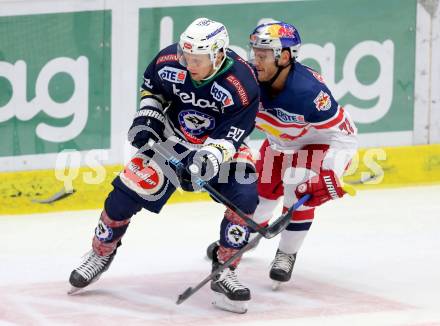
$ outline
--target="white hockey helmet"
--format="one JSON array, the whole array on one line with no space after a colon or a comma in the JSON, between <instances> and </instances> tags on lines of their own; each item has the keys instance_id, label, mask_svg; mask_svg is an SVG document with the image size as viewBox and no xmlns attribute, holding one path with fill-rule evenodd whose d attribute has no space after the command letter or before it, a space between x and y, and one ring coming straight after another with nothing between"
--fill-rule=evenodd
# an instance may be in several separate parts
<instances>
[{"instance_id":1,"label":"white hockey helmet","mask_svg":"<svg viewBox=\"0 0 440 326\"><path fill-rule=\"evenodd\" d=\"M192 54L208 54L211 62L216 71L223 63L226 58L226 50L229 46L229 36L225 26L218 22L205 18L198 18L190 24L182 34L181 33L179 44L178 42L179 51ZM224 57L221 63L216 66L215 63L218 53L222 51L224 53ZM185 65L185 62L180 62L184 65Z\"/></svg>"}]
</instances>

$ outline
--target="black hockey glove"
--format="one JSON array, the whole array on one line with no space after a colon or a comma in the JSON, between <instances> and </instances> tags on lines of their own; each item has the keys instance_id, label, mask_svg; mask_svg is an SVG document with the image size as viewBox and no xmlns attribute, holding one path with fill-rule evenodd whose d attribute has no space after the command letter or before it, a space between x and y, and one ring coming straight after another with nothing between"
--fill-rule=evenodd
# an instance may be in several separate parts
<instances>
[{"instance_id":1,"label":"black hockey glove","mask_svg":"<svg viewBox=\"0 0 440 326\"><path fill-rule=\"evenodd\" d=\"M164 124L165 118L162 112L155 108L148 107L137 112L128 133L128 139L134 147L138 148L138 149L145 145L151 139L156 142L163 139Z\"/></svg>"},{"instance_id":2,"label":"black hockey glove","mask_svg":"<svg viewBox=\"0 0 440 326\"><path fill-rule=\"evenodd\" d=\"M202 148L197 151L193 151L187 156L186 161L187 163L181 168L176 170L177 175L179 179L182 189L186 191L193 191L200 190L200 187L193 182L198 178L199 178L205 181L208 181L215 177L218 173L220 164L218 160L214 154L206 149Z\"/></svg>"}]
</instances>

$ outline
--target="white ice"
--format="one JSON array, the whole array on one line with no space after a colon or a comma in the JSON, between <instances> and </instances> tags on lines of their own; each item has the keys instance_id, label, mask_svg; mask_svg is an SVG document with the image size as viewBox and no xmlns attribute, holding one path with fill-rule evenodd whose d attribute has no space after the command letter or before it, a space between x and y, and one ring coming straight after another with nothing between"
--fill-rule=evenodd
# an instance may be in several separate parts
<instances>
[{"instance_id":1,"label":"white ice","mask_svg":"<svg viewBox=\"0 0 440 326\"><path fill-rule=\"evenodd\" d=\"M273 293L268 275L269 266L276 249L278 238L261 241L259 247L244 258L239 269L240 280L252 290L252 297L247 314L239 315L212 308L209 284L181 305L174 304L178 295L189 286L196 284L210 272L210 263L204 258L206 246L218 236L223 207L212 202L168 205L159 216L143 211L134 217L113 264L100 280L76 296L67 296L69 273L90 248L94 228L100 211L85 211L19 216L0 216L0 325L94 325L102 322L108 325L344 325L411 325L415 326L440 325L440 186L432 186L358 192L358 196L329 203L317 210L315 221L298 256L292 281Z\"/></svg>"}]
</instances>

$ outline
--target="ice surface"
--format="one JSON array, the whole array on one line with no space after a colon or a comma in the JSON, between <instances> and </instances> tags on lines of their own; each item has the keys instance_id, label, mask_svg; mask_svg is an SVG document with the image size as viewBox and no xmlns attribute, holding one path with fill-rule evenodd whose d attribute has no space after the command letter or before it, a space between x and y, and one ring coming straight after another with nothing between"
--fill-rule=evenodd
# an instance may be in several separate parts
<instances>
[{"instance_id":1,"label":"ice surface","mask_svg":"<svg viewBox=\"0 0 440 326\"><path fill-rule=\"evenodd\" d=\"M134 217L111 268L100 280L76 296L67 296L69 273L89 249L99 211L88 211L18 216L0 216L0 325L81 325L103 323L107 325L331 325L411 325L415 326L440 325L440 186L432 186L358 192L358 196L329 203L317 209L315 221L298 256L292 280L274 293L271 289L272 284L268 276L269 266L276 249L278 238L260 241L260 246L245 257L239 268L239 279L252 290L252 297L247 315L238 315L218 310L211 306L211 294L208 285L181 305L175 304L178 294L198 282L210 272L210 263L204 258L206 246L218 236L223 209L221 205L211 202L168 205L159 216L143 211Z\"/></svg>"}]
</instances>

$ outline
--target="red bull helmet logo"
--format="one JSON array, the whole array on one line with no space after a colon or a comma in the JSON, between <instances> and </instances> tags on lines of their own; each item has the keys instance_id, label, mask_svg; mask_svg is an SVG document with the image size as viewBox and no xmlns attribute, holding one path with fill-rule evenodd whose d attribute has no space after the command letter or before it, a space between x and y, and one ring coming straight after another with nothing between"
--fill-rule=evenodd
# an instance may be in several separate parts
<instances>
[{"instance_id":1,"label":"red bull helmet logo","mask_svg":"<svg viewBox=\"0 0 440 326\"><path fill-rule=\"evenodd\" d=\"M295 38L295 29L290 26L279 24L274 24L269 26L268 31L269 32L271 37L276 38Z\"/></svg>"}]
</instances>

